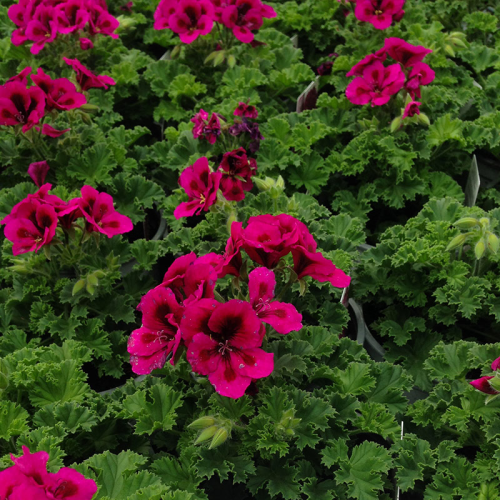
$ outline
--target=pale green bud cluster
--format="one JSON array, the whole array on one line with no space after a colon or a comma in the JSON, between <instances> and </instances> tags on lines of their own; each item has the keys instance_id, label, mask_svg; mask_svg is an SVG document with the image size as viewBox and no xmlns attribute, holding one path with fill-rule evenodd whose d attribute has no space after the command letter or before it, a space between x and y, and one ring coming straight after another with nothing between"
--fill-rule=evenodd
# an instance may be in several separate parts
<instances>
[{"instance_id":1,"label":"pale green bud cluster","mask_svg":"<svg viewBox=\"0 0 500 500\"><path fill-rule=\"evenodd\" d=\"M285 437L291 437L295 435L295 428L301 423L301 419L295 417L295 409L290 409L283 413L281 420L275 424L275 428L277 432Z\"/></svg>"},{"instance_id":2,"label":"pale green bud cluster","mask_svg":"<svg viewBox=\"0 0 500 500\"><path fill-rule=\"evenodd\" d=\"M455 49L460 48L467 48L469 45L466 39L465 33L461 32L451 32L445 39L444 46L444 50L446 54L454 58L456 54Z\"/></svg>"},{"instance_id":3,"label":"pale green bud cluster","mask_svg":"<svg viewBox=\"0 0 500 500\"><path fill-rule=\"evenodd\" d=\"M264 178L266 179L254 178L252 180L260 191L269 192L270 197L273 199L277 199L283 192L285 188L285 183L283 178L281 175L276 179L269 177Z\"/></svg>"},{"instance_id":4,"label":"pale green bud cluster","mask_svg":"<svg viewBox=\"0 0 500 500\"><path fill-rule=\"evenodd\" d=\"M192 422L188 427L192 429L201 431L194 443L195 444L203 443L212 440L207 448L212 449L221 445L227 440L230 435L232 428L232 422L229 420L211 416L204 416Z\"/></svg>"}]
</instances>

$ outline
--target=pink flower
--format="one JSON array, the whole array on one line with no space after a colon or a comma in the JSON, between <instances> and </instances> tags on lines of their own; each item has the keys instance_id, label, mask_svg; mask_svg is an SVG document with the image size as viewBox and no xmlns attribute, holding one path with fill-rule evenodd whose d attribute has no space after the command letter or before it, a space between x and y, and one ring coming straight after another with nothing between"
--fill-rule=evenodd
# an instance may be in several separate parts
<instances>
[{"instance_id":1,"label":"pink flower","mask_svg":"<svg viewBox=\"0 0 500 500\"><path fill-rule=\"evenodd\" d=\"M496 359L492 362L491 369L493 371L497 371L500 366L500 357Z\"/></svg>"},{"instance_id":2,"label":"pink flower","mask_svg":"<svg viewBox=\"0 0 500 500\"><path fill-rule=\"evenodd\" d=\"M119 38L119 35L113 32L119 27L119 21L108 12L105 2L101 6L96 2L90 4L89 12L90 16L88 27L88 31L92 37L97 34L101 34L115 39Z\"/></svg>"},{"instance_id":3,"label":"pink flower","mask_svg":"<svg viewBox=\"0 0 500 500\"><path fill-rule=\"evenodd\" d=\"M432 82L435 78L435 73L426 63L420 62L416 62L409 73L408 78L405 84L405 87L413 98L416 96L420 98L421 97L420 86L423 85L427 85Z\"/></svg>"},{"instance_id":4,"label":"pink flower","mask_svg":"<svg viewBox=\"0 0 500 500\"><path fill-rule=\"evenodd\" d=\"M103 88L108 89L108 85L115 85L116 83L112 78L106 75L95 75L77 59L69 59L63 56L63 59L67 64L71 66L76 73L76 78L79 85L80 85L81 91L85 91L91 88Z\"/></svg>"},{"instance_id":5,"label":"pink flower","mask_svg":"<svg viewBox=\"0 0 500 500\"><path fill-rule=\"evenodd\" d=\"M354 104L363 105L371 102L372 106L385 104L389 101L391 96L397 93L403 87L405 80L405 76L399 64L393 64L385 68L381 62L377 61L363 70L363 76L355 78L348 86L346 90L346 97Z\"/></svg>"},{"instance_id":6,"label":"pink flower","mask_svg":"<svg viewBox=\"0 0 500 500\"><path fill-rule=\"evenodd\" d=\"M65 78L53 79L40 68L38 68L37 73L30 76L37 87L43 91L46 97L46 111L49 112L53 109L60 110L68 110L78 108L85 104L87 101L85 96L77 91L75 85Z\"/></svg>"},{"instance_id":7,"label":"pink flower","mask_svg":"<svg viewBox=\"0 0 500 500\"><path fill-rule=\"evenodd\" d=\"M362 76L365 69L371 65L375 61L383 62L387 59L387 54L385 48L382 48L372 54L370 54L364 58L354 66L351 69L346 75L347 77L354 76Z\"/></svg>"},{"instance_id":8,"label":"pink flower","mask_svg":"<svg viewBox=\"0 0 500 500\"><path fill-rule=\"evenodd\" d=\"M219 267L216 268L219 277L221 278L229 274L239 277L242 264L241 250L243 243L243 234L242 223L234 221L231 225L231 233L230 237L227 241L224 254L223 255Z\"/></svg>"},{"instance_id":9,"label":"pink flower","mask_svg":"<svg viewBox=\"0 0 500 500\"><path fill-rule=\"evenodd\" d=\"M86 185L81 188L82 197L76 200L80 209L87 222L86 227L86 231L91 232L95 231L104 234L110 238L116 235L130 232L133 228L132 221L128 217L117 212L114 207L112 197L106 193L101 193L90 186Z\"/></svg>"},{"instance_id":10,"label":"pink flower","mask_svg":"<svg viewBox=\"0 0 500 500\"><path fill-rule=\"evenodd\" d=\"M55 20L57 24L57 31L60 33L67 34L79 30L83 30L90 18L89 14L82 0L68 0L55 6Z\"/></svg>"},{"instance_id":11,"label":"pink flower","mask_svg":"<svg viewBox=\"0 0 500 500\"><path fill-rule=\"evenodd\" d=\"M333 287L344 288L350 284L350 277L341 270L336 267L331 261L327 259L319 252L315 252L309 251L302 247L297 245L292 249L292 253L294 264L294 270L300 280L308 275L320 282L330 282Z\"/></svg>"},{"instance_id":12,"label":"pink flower","mask_svg":"<svg viewBox=\"0 0 500 500\"><path fill-rule=\"evenodd\" d=\"M333 65L333 61L329 61L322 63L317 69L317 71L318 75L323 76L327 76L331 74L332 72Z\"/></svg>"},{"instance_id":13,"label":"pink flower","mask_svg":"<svg viewBox=\"0 0 500 500\"><path fill-rule=\"evenodd\" d=\"M273 354L267 353L260 349L262 341L260 321L248 302L237 300L231 300L223 305L207 298L186 310L185 316L181 322L181 333L188 341L187 358L193 370L197 373L207 375L216 392L224 396L236 399L244 395L245 391L253 380L269 376L274 368Z\"/></svg>"},{"instance_id":14,"label":"pink flower","mask_svg":"<svg viewBox=\"0 0 500 500\"><path fill-rule=\"evenodd\" d=\"M90 500L97 491L97 484L93 480L85 478L82 474L71 468L62 468L56 473L47 473L46 466L49 456L44 450L31 454L27 446L22 446L23 456L16 458L11 455L14 465L0 472L0 500Z\"/></svg>"},{"instance_id":15,"label":"pink flower","mask_svg":"<svg viewBox=\"0 0 500 500\"><path fill-rule=\"evenodd\" d=\"M29 65L28 67L25 68L17 75L8 79L6 83L17 82L21 83L23 86L27 87L28 81L27 76L31 73L32 69Z\"/></svg>"},{"instance_id":16,"label":"pink flower","mask_svg":"<svg viewBox=\"0 0 500 500\"><path fill-rule=\"evenodd\" d=\"M376 29L383 30L391 26L393 20L400 20L402 16L401 11L406 0L359 0L356 5L355 10L355 15L358 20L371 23Z\"/></svg>"},{"instance_id":17,"label":"pink flower","mask_svg":"<svg viewBox=\"0 0 500 500\"><path fill-rule=\"evenodd\" d=\"M55 235L58 220L57 215L53 207L47 204L43 204L34 200L23 201L17 208L14 216L6 224L4 231L6 238L13 243L13 256L32 251L36 252L43 246L51 242Z\"/></svg>"},{"instance_id":18,"label":"pink flower","mask_svg":"<svg viewBox=\"0 0 500 500\"><path fill-rule=\"evenodd\" d=\"M32 163L29 165L28 172L29 175L35 184L39 187L44 183L46 176L50 168L46 160L38 162Z\"/></svg>"},{"instance_id":19,"label":"pink flower","mask_svg":"<svg viewBox=\"0 0 500 500\"><path fill-rule=\"evenodd\" d=\"M418 115L420 114L419 106L420 107L422 103L414 101L410 101L406 106L403 114L402 119L404 119L408 117L413 117L415 114Z\"/></svg>"},{"instance_id":20,"label":"pink flower","mask_svg":"<svg viewBox=\"0 0 500 500\"><path fill-rule=\"evenodd\" d=\"M203 211L207 211L216 201L218 191L221 177L221 173L214 173L210 171L207 158L202 157L183 171L179 179L179 185L187 192L189 199L187 202L183 202L174 210L174 215L177 219L194 215L198 215Z\"/></svg>"},{"instance_id":21,"label":"pink flower","mask_svg":"<svg viewBox=\"0 0 500 500\"><path fill-rule=\"evenodd\" d=\"M130 355L130 362L132 366L132 371L137 374L148 374L153 370L164 366L168 355L176 352L181 340L181 336L179 328L179 322L184 308L179 305L172 290L161 285L149 291L142 299L137 309L142 312L142 327L133 331L128 341L127 349Z\"/></svg>"},{"instance_id":22,"label":"pink flower","mask_svg":"<svg viewBox=\"0 0 500 500\"><path fill-rule=\"evenodd\" d=\"M125 5L120 6L120 10L123 11L130 13L132 12L133 3L132 1L128 1Z\"/></svg>"},{"instance_id":23,"label":"pink flower","mask_svg":"<svg viewBox=\"0 0 500 500\"><path fill-rule=\"evenodd\" d=\"M206 139L210 144L214 145L216 141L221 132L221 128L219 119L217 114L213 112L209 121L207 123L208 117L208 113L202 109L190 120L195 124L193 128L193 136L196 140L197 138Z\"/></svg>"},{"instance_id":24,"label":"pink flower","mask_svg":"<svg viewBox=\"0 0 500 500\"><path fill-rule=\"evenodd\" d=\"M292 304L273 301L276 282L274 272L265 268L255 268L249 275L249 282L248 280L250 302L254 310L261 321L270 325L280 334L287 334L293 331L299 331L302 327L302 315L298 313L296 309Z\"/></svg>"},{"instance_id":25,"label":"pink flower","mask_svg":"<svg viewBox=\"0 0 500 500\"><path fill-rule=\"evenodd\" d=\"M94 46L93 41L88 38L80 38L79 41L80 46L81 50L85 51L93 48Z\"/></svg>"},{"instance_id":26,"label":"pink flower","mask_svg":"<svg viewBox=\"0 0 500 500\"><path fill-rule=\"evenodd\" d=\"M251 43L254 39L253 31L259 30L263 23L263 18L271 18L276 17L276 13L273 8L268 5L263 4L260 0L228 0L227 5L222 12L220 16L221 22L228 28L232 30L235 37L243 43Z\"/></svg>"},{"instance_id":27,"label":"pink flower","mask_svg":"<svg viewBox=\"0 0 500 500\"><path fill-rule=\"evenodd\" d=\"M178 0L161 0L154 14L154 29L159 30L169 28L169 24L170 16L175 13L178 2Z\"/></svg>"},{"instance_id":28,"label":"pink flower","mask_svg":"<svg viewBox=\"0 0 500 500\"><path fill-rule=\"evenodd\" d=\"M72 129L68 128L63 130L59 130L54 128L50 125L46 124L45 123L42 127L41 131L42 135L45 135L52 138L57 138ZM38 131L39 127L37 127Z\"/></svg>"},{"instance_id":29,"label":"pink flower","mask_svg":"<svg viewBox=\"0 0 500 500\"><path fill-rule=\"evenodd\" d=\"M239 103L233 114L235 115L233 116L240 116L253 119L257 119L258 117L258 111L256 107L252 105L248 105L248 103L240 102Z\"/></svg>"},{"instance_id":30,"label":"pink flower","mask_svg":"<svg viewBox=\"0 0 500 500\"><path fill-rule=\"evenodd\" d=\"M55 14L56 12L54 7L42 4L39 4L36 9L32 19L27 24L25 34L27 39L34 42L30 50L31 53L36 55L44 48L45 44L54 41L57 35L57 22L55 19Z\"/></svg>"},{"instance_id":31,"label":"pink flower","mask_svg":"<svg viewBox=\"0 0 500 500\"><path fill-rule=\"evenodd\" d=\"M470 382L470 384L476 389L484 393L489 395L493 395L500 394L500 391L492 387L490 380L496 378L493 376L484 376ZM496 372L500 366L500 357L492 361L491 370Z\"/></svg>"},{"instance_id":32,"label":"pink flower","mask_svg":"<svg viewBox=\"0 0 500 500\"><path fill-rule=\"evenodd\" d=\"M194 122L193 133L193 137L196 139L202 136L205 127L207 123L208 117L208 113L202 109L189 121Z\"/></svg>"},{"instance_id":33,"label":"pink flower","mask_svg":"<svg viewBox=\"0 0 500 500\"><path fill-rule=\"evenodd\" d=\"M230 201L240 201L244 199L245 195L244 191L249 191L253 188L253 184L250 178L256 173L257 167L256 161L252 157L249 161L247 157L246 152L242 147L238 149L224 154L219 169L222 175L220 186L223 194L226 199Z\"/></svg>"},{"instance_id":34,"label":"pink flower","mask_svg":"<svg viewBox=\"0 0 500 500\"><path fill-rule=\"evenodd\" d=\"M385 38L384 48L390 57L402 64L405 68L410 67L423 60L427 54L431 53L433 51L422 46L415 46L399 38Z\"/></svg>"},{"instance_id":35,"label":"pink flower","mask_svg":"<svg viewBox=\"0 0 500 500\"><path fill-rule=\"evenodd\" d=\"M28 90L21 82L12 82L0 87L0 125L13 126L23 124L22 131L25 133L40 121L44 114L45 110L45 95L38 87L30 87Z\"/></svg>"},{"instance_id":36,"label":"pink flower","mask_svg":"<svg viewBox=\"0 0 500 500\"><path fill-rule=\"evenodd\" d=\"M180 39L183 43L190 44L201 35L206 35L211 32L213 26L214 10L213 6L209 0L178 0L174 13L169 16L168 21L168 27L173 31L179 35Z\"/></svg>"}]
</instances>

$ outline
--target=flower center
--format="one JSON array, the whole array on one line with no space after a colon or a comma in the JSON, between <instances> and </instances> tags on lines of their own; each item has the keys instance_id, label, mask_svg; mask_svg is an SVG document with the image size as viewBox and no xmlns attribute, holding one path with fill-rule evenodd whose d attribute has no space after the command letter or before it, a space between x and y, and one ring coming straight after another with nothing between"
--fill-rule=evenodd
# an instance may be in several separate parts
<instances>
[{"instance_id":1,"label":"flower center","mask_svg":"<svg viewBox=\"0 0 500 500\"><path fill-rule=\"evenodd\" d=\"M201 194L200 197L200 205L202 205L206 203L206 200L205 195Z\"/></svg>"},{"instance_id":2,"label":"flower center","mask_svg":"<svg viewBox=\"0 0 500 500\"><path fill-rule=\"evenodd\" d=\"M257 314L258 314L265 311L269 306L269 301L265 301L261 298L259 298L258 302L254 305L254 309Z\"/></svg>"},{"instance_id":3,"label":"flower center","mask_svg":"<svg viewBox=\"0 0 500 500\"><path fill-rule=\"evenodd\" d=\"M383 14L383 11L379 9L378 9L374 12L376 16L381 15Z\"/></svg>"},{"instance_id":4,"label":"flower center","mask_svg":"<svg viewBox=\"0 0 500 500\"><path fill-rule=\"evenodd\" d=\"M226 340L225 343L221 342L219 343L219 347L218 352L223 356L225 355L226 351L232 352L232 350L228 345L229 340Z\"/></svg>"}]
</instances>

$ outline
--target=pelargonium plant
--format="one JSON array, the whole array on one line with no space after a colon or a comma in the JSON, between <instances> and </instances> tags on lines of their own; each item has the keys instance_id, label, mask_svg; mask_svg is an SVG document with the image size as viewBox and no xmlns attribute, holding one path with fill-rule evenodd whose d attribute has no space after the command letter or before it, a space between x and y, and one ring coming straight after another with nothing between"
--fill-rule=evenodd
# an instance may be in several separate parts
<instances>
[{"instance_id":1,"label":"pelargonium plant","mask_svg":"<svg viewBox=\"0 0 500 500\"><path fill-rule=\"evenodd\" d=\"M276 336L289 334L302 328L302 315L291 303L282 302L294 283L299 282L301 291L305 293L307 275L320 282L329 282L332 286L343 288L349 285L350 278L317 250L317 243L305 225L293 217L286 214L251 216L246 227L240 222L233 222L224 255L209 253L198 258L194 252L177 258L167 271L161 284L147 293L138 306L142 314L142 326L132 332L127 346L133 371L138 374L146 374L165 365L169 358L172 365L179 360L183 351L194 373L207 376L217 393L235 399L243 396L252 382L270 375L274 368L273 354L266 352L266 345ZM223 297L216 289L218 282L228 275L233 275L232 296ZM277 282L282 286L276 292ZM290 253L293 259L285 259ZM248 256L245 260L242 251Z\"/></svg>"},{"instance_id":2,"label":"pelargonium plant","mask_svg":"<svg viewBox=\"0 0 500 500\"><path fill-rule=\"evenodd\" d=\"M22 446L23 455L17 458L11 455L14 465L0 472L0 499L5 500L57 500L61 499L74 500L91 500L99 488L94 480L86 478L73 468L63 467L56 473L48 473L47 464L50 455L44 451L31 453L28 447Z\"/></svg>"},{"instance_id":3,"label":"pelargonium plant","mask_svg":"<svg viewBox=\"0 0 500 500\"><path fill-rule=\"evenodd\" d=\"M35 194L30 194L23 200L13 207L10 214L0 221L1 225L5 224L4 232L7 239L13 243L13 254L17 255L29 252L38 252L42 247L49 254L49 247L63 243L56 235L56 231L67 243L70 237L74 237L76 228L81 230L80 242L88 239L92 233L99 234L105 234L108 238L131 231L133 227L132 221L126 216L121 214L114 209L112 197L106 193L100 193L90 186L83 186L81 190L81 197L74 198L67 202L54 195L49 193L52 185L48 183L42 185ZM37 181L43 181L48 166L45 161L30 165L30 174ZM78 223L80 218L83 223L80 227Z\"/></svg>"},{"instance_id":4,"label":"pelargonium plant","mask_svg":"<svg viewBox=\"0 0 500 500\"><path fill-rule=\"evenodd\" d=\"M375 29L384 30L391 26L392 22L399 22L404 15L403 7L405 3L405 0L357 0L354 10L354 14L359 21L371 23Z\"/></svg>"},{"instance_id":5,"label":"pelargonium plant","mask_svg":"<svg viewBox=\"0 0 500 500\"><path fill-rule=\"evenodd\" d=\"M13 31L11 40L14 45L21 45L27 42L32 42L31 53L37 54L44 48L46 44L54 41L60 35L74 35L80 38L80 44L85 51L93 44L89 37L94 38L97 34L118 38L115 32L119 25L118 20L109 13L105 0L64 0L60 1L48 0L35 1L31 0L20 0L17 4L11 5L8 11L9 18L18 27Z\"/></svg>"}]
</instances>

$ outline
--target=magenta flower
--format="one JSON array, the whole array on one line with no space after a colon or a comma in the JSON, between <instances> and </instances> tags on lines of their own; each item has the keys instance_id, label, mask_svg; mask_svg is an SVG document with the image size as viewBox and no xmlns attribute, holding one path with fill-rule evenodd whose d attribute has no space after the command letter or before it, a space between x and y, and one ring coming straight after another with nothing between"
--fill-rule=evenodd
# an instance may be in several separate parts
<instances>
[{"instance_id":1,"label":"magenta flower","mask_svg":"<svg viewBox=\"0 0 500 500\"><path fill-rule=\"evenodd\" d=\"M176 12L176 8L179 0L161 0L154 14L154 29L159 30L169 28L169 24L170 16Z\"/></svg>"},{"instance_id":2,"label":"magenta flower","mask_svg":"<svg viewBox=\"0 0 500 500\"><path fill-rule=\"evenodd\" d=\"M470 382L470 384L476 389L484 393L489 395L493 395L500 394L500 391L499 391L492 387L491 383L489 381L496 377L492 376L484 376ZM491 370L496 372L500 366L500 357L492 361Z\"/></svg>"},{"instance_id":3,"label":"magenta flower","mask_svg":"<svg viewBox=\"0 0 500 500\"><path fill-rule=\"evenodd\" d=\"M46 160L38 162L30 163L28 170L28 174L36 185L39 187L44 184L45 178L50 168Z\"/></svg>"},{"instance_id":4,"label":"magenta flower","mask_svg":"<svg viewBox=\"0 0 500 500\"><path fill-rule=\"evenodd\" d=\"M51 205L41 203L33 200L23 202L17 206L15 217L12 217L6 224L4 232L6 238L13 243L13 255L17 255L28 252L36 252L43 246L50 243L55 235L58 220L57 215L54 209Z\"/></svg>"},{"instance_id":5,"label":"magenta flower","mask_svg":"<svg viewBox=\"0 0 500 500\"><path fill-rule=\"evenodd\" d=\"M234 221L231 225L231 233L230 237L227 241L224 253L219 267L216 269L218 273L218 277L222 278L228 274L238 277L240 276L240 271L242 264L241 250L243 243L243 234L242 223Z\"/></svg>"},{"instance_id":6,"label":"magenta flower","mask_svg":"<svg viewBox=\"0 0 500 500\"><path fill-rule=\"evenodd\" d=\"M405 76L399 64L394 64L386 67L379 61L377 61L363 70L363 76L355 78L348 86L346 90L346 97L354 104L363 105L371 102L372 107L376 105L382 105L387 103L392 95L396 94L403 87L405 80Z\"/></svg>"},{"instance_id":7,"label":"magenta flower","mask_svg":"<svg viewBox=\"0 0 500 500\"><path fill-rule=\"evenodd\" d=\"M358 20L371 23L376 29L383 30L391 26L393 20L399 21L404 13L402 9L406 0L359 0L356 4L355 11L355 15Z\"/></svg>"},{"instance_id":8,"label":"magenta flower","mask_svg":"<svg viewBox=\"0 0 500 500\"><path fill-rule=\"evenodd\" d=\"M55 6L55 20L57 24L57 30L59 33L66 34L79 30L83 30L90 18L89 14L82 0L68 0Z\"/></svg>"},{"instance_id":9,"label":"magenta flower","mask_svg":"<svg viewBox=\"0 0 500 500\"><path fill-rule=\"evenodd\" d=\"M221 174L211 172L206 157L202 157L182 172L179 180L179 184L186 192L189 198L188 202L183 202L174 210L174 215L177 219L194 215L198 215L203 211L207 211L216 202L217 194L221 178Z\"/></svg>"},{"instance_id":10,"label":"magenta flower","mask_svg":"<svg viewBox=\"0 0 500 500\"><path fill-rule=\"evenodd\" d=\"M294 264L294 270L300 280L308 275L320 282L330 282L332 286L339 288L346 288L350 283L351 278L335 266L331 261L327 259L319 252L313 252L297 245L292 249L292 253Z\"/></svg>"},{"instance_id":11,"label":"magenta flower","mask_svg":"<svg viewBox=\"0 0 500 500\"><path fill-rule=\"evenodd\" d=\"M94 43L88 38L80 38L79 41L80 46L81 50L85 51L93 48L94 47Z\"/></svg>"},{"instance_id":12,"label":"magenta flower","mask_svg":"<svg viewBox=\"0 0 500 500\"><path fill-rule=\"evenodd\" d=\"M19 125L23 125L22 130L25 133L38 123L44 115L46 102L45 95L38 87L30 87L28 90L21 82L12 82L0 87L0 125L12 126Z\"/></svg>"},{"instance_id":13,"label":"magenta flower","mask_svg":"<svg viewBox=\"0 0 500 500\"><path fill-rule=\"evenodd\" d=\"M44 450L31 454L27 446L22 446L23 454L19 459L11 455L14 465L0 472L0 500L17 500L91 500L97 491L97 484L93 480L85 478L82 474L71 468L62 468L56 473L47 473L46 466L49 456Z\"/></svg>"},{"instance_id":14,"label":"magenta flower","mask_svg":"<svg viewBox=\"0 0 500 500\"><path fill-rule=\"evenodd\" d=\"M68 128L63 130L59 130L54 128L50 125L44 123L41 130L41 134L53 138L57 138L72 129ZM37 130L39 130L39 127L37 127Z\"/></svg>"},{"instance_id":15,"label":"magenta flower","mask_svg":"<svg viewBox=\"0 0 500 500\"><path fill-rule=\"evenodd\" d=\"M113 32L119 27L119 21L107 11L107 8L105 2L101 5L96 2L90 4L89 12L90 16L88 27L88 30L91 36L98 34L109 36L115 39L119 38L119 35Z\"/></svg>"},{"instance_id":16,"label":"magenta flower","mask_svg":"<svg viewBox=\"0 0 500 500\"><path fill-rule=\"evenodd\" d=\"M55 8L51 6L43 4L39 4L36 8L32 19L27 24L25 31L25 35L27 39L34 42L30 50L31 53L36 55L44 48L45 44L54 41L57 35L57 22L55 18Z\"/></svg>"},{"instance_id":17,"label":"magenta flower","mask_svg":"<svg viewBox=\"0 0 500 500\"><path fill-rule=\"evenodd\" d=\"M407 80L405 84L405 87L412 98L416 96L420 98L421 97L420 86L430 84L435 78L435 72L425 63L421 62L417 62L412 67Z\"/></svg>"},{"instance_id":18,"label":"magenta flower","mask_svg":"<svg viewBox=\"0 0 500 500\"><path fill-rule=\"evenodd\" d=\"M239 103L233 114L235 115L233 116L239 116L253 119L257 119L258 117L258 111L256 107L252 105L248 105L248 103L240 102Z\"/></svg>"},{"instance_id":19,"label":"magenta flower","mask_svg":"<svg viewBox=\"0 0 500 500\"><path fill-rule=\"evenodd\" d=\"M69 59L63 56L63 59L67 64L71 66L76 73L76 79L80 87L82 92L92 88L103 88L108 89L108 85L115 85L116 83L112 78L106 75L95 75L77 59Z\"/></svg>"},{"instance_id":20,"label":"magenta flower","mask_svg":"<svg viewBox=\"0 0 500 500\"><path fill-rule=\"evenodd\" d=\"M228 28L232 30L235 37L243 43L251 43L254 39L253 31L259 30L263 23L263 18L273 18L277 15L273 8L268 5L263 4L260 0L228 0L227 5L222 12L220 16L221 22Z\"/></svg>"},{"instance_id":21,"label":"magenta flower","mask_svg":"<svg viewBox=\"0 0 500 500\"><path fill-rule=\"evenodd\" d=\"M213 26L214 10L213 6L209 0L178 0L174 13L169 16L168 21L168 27L173 31L178 34L180 39L183 43L190 44L201 35L206 35L211 32Z\"/></svg>"},{"instance_id":22,"label":"magenta flower","mask_svg":"<svg viewBox=\"0 0 500 500\"><path fill-rule=\"evenodd\" d=\"M372 54L370 54L364 58L354 66L351 69L346 75L347 77L354 76L363 76L364 70L376 61L383 62L387 59L387 54L385 48L382 48Z\"/></svg>"},{"instance_id":23,"label":"magenta flower","mask_svg":"<svg viewBox=\"0 0 500 500\"><path fill-rule=\"evenodd\" d=\"M29 65L28 67L25 68L17 75L8 79L6 83L17 82L21 83L23 86L27 87L28 81L27 76L31 73L32 69Z\"/></svg>"},{"instance_id":24,"label":"magenta flower","mask_svg":"<svg viewBox=\"0 0 500 500\"><path fill-rule=\"evenodd\" d=\"M323 76L327 76L331 74L332 72L333 65L333 61L329 61L322 63L317 69L317 71L318 75Z\"/></svg>"},{"instance_id":25,"label":"magenta flower","mask_svg":"<svg viewBox=\"0 0 500 500\"><path fill-rule=\"evenodd\" d=\"M46 97L46 111L49 112L53 109L60 110L68 110L78 108L87 103L85 96L77 91L75 85L65 78L53 79L40 68L38 68L37 73L30 76L37 87L43 91Z\"/></svg>"},{"instance_id":26,"label":"magenta flower","mask_svg":"<svg viewBox=\"0 0 500 500\"><path fill-rule=\"evenodd\" d=\"M162 368L165 364L167 357L171 352L174 356L181 340L181 336L179 328L179 322L184 308L179 305L172 290L161 285L149 291L142 299L137 309L142 312L142 324L141 328L134 330L129 338L127 349L130 355L130 362L132 366L132 371L137 374L148 374L155 369ZM173 366L173 357L171 362Z\"/></svg>"},{"instance_id":27,"label":"magenta flower","mask_svg":"<svg viewBox=\"0 0 500 500\"><path fill-rule=\"evenodd\" d=\"M87 222L86 227L86 232L98 232L104 234L110 238L116 235L129 232L134 228L130 218L117 212L114 207L112 197L106 193L101 193L90 186L86 185L81 188L82 197L77 199L79 208Z\"/></svg>"},{"instance_id":28,"label":"magenta flower","mask_svg":"<svg viewBox=\"0 0 500 500\"><path fill-rule=\"evenodd\" d=\"M245 191L249 191L254 187L250 177L256 174L257 166L255 159L248 159L246 152L242 147L238 149L224 154L219 169L222 175L220 187L225 198L230 201L242 201L245 197Z\"/></svg>"},{"instance_id":29,"label":"magenta flower","mask_svg":"<svg viewBox=\"0 0 500 500\"><path fill-rule=\"evenodd\" d=\"M196 140L197 138L206 139L210 144L214 145L216 141L221 132L221 128L219 118L217 114L213 112L209 122L208 119L208 113L202 109L190 120L194 123L193 132L193 136Z\"/></svg>"},{"instance_id":30,"label":"magenta flower","mask_svg":"<svg viewBox=\"0 0 500 500\"><path fill-rule=\"evenodd\" d=\"M249 273L249 280L248 282L250 303L261 321L270 325L280 334L287 334L293 331L299 331L302 327L302 315L298 313L296 309L292 304L273 301L276 283L276 279L273 271L261 267L255 269Z\"/></svg>"},{"instance_id":31,"label":"magenta flower","mask_svg":"<svg viewBox=\"0 0 500 500\"><path fill-rule=\"evenodd\" d=\"M231 300L223 305L207 298L186 310L185 316L181 322L181 331L188 344L187 358L194 372L207 376L216 391L223 396L236 399L244 395L245 391L253 380L269 376L274 368L273 354L264 352L260 347L262 343L261 324L250 303L238 300Z\"/></svg>"},{"instance_id":32,"label":"magenta flower","mask_svg":"<svg viewBox=\"0 0 500 500\"><path fill-rule=\"evenodd\" d=\"M422 46L415 46L399 38L385 38L384 48L390 57L402 64L405 68L410 67L423 60L427 54L431 53L433 51Z\"/></svg>"},{"instance_id":33,"label":"magenta flower","mask_svg":"<svg viewBox=\"0 0 500 500\"><path fill-rule=\"evenodd\" d=\"M410 101L406 106L403 114L402 119L404 119L408 117L412 117L415 115L419 115L420 113L419 107L420 107L422 103L414 101Z\"/></svg>"}]
</instances>

